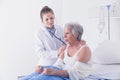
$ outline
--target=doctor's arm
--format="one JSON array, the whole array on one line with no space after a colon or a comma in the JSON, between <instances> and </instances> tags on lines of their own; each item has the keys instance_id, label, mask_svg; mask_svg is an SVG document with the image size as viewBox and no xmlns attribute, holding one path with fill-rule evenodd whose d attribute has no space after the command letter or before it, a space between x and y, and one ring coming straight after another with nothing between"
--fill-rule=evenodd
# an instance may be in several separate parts
<instances>
[{"instance_id":1,"label":"doctor's arm","mask_svg":"<svg viewBox=\"0 0 120 80\"><path fill-rule=\"evenodd\" d=\"M45 48L43 41L37 41L35 44L35 51L38 57L49 58L58 58L58 51L57 50L53 50L49 51Z\"/></svg>"},{"instance_id":2,"label":"doctor's arm","mask_svg":"<svg viewBox=\"0 0 120 80\"><path fill-rule=\"evenodd\" d=\"M35 46L35 51L37 55L37 56L41 58L41 57L44 58L57 58L58 56L58 51L56 50L49 50L49 51L45 48L44 43L43 41L38 39L37 41L36 39Z\"/></svg>"}]
</instances>

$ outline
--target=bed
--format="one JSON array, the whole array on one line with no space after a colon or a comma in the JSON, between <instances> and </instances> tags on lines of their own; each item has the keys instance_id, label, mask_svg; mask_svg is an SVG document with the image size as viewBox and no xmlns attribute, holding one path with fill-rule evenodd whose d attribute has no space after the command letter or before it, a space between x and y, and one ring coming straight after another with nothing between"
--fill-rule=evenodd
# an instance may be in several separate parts
<instances>
[{"instance_id":1,"label":"bed","mask_svg":"<svg viewBox=\"0 0 120 80\"><path fill-rule=\"evenodd\" d=\"M92 55L92 64L93 74L98 76L101 77L106 78L112 80L120 80L120 43L119 41L115 41L107 40L105 41L100 44L99 45L93 52Z\"/></svg>"}]
</instances>

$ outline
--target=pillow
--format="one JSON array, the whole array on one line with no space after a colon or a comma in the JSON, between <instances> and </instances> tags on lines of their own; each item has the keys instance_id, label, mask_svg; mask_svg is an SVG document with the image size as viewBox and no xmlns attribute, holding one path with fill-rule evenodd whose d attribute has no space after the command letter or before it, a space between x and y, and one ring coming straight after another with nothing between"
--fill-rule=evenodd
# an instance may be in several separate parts
<instances>
[{"instance_id":1,"label":"pillow","mask_svg":"<svg viewBox=\"0 0 120 80\"><path fill-rule=\"evenodd\" d=\"M118 41L114 42L116 41L106 40L108 41L105 41L98 46L93 52L92 57L92 62L98 64L113 64L120 63L120 42Z\"/></svg>"}]
</instances>

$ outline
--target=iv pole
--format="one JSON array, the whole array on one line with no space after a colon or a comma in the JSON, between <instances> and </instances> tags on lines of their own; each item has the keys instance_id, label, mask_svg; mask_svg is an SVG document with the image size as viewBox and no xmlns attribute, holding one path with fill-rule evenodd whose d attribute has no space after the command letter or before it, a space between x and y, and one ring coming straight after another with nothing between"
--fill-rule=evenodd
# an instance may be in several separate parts
<instances>
[{"instance_id":1,"label":"iv pole","mask_svg":"<svg viewBox=\"0 0 120 80\"><path fill-rule=\"evenodd\" d=\"M110 40L110 6L112 5L107 5L106 8L107 6L108 14L108 40Z\"/></svg>"}]
</instances>

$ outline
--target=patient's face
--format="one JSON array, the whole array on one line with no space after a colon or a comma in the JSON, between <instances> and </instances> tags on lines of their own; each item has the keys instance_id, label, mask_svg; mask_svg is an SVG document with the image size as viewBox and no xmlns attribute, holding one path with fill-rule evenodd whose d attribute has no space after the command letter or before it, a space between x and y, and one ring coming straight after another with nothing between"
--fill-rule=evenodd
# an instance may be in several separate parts
<instances>
[{"instance_id":1,"label":"patient's face","mask_svg":"<svg viewBox=\"0 0 120 80\"><path fill-rule=\"evenodd\" d=\"M71 29L69 28L65 28L64 31L64 38L65 40L68 44L73 43L76 39L76 38L73 34Z\"/></svg>"}]
</instances>

